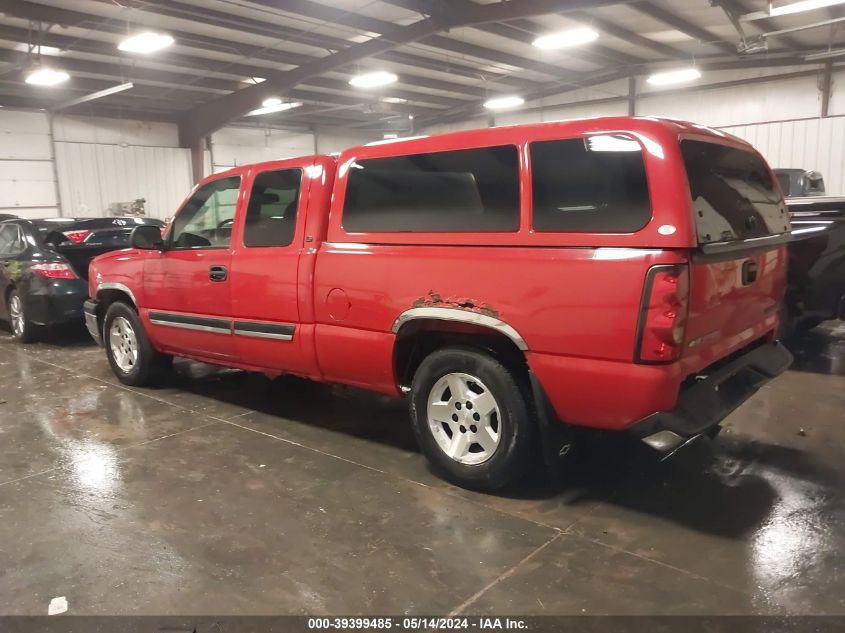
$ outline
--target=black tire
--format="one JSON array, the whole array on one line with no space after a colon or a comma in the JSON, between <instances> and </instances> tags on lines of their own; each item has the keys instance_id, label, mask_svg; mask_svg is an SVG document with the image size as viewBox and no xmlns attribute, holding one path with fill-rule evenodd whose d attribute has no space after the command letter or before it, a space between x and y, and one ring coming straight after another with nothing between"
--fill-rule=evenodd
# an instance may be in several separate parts
<instances>
[{"instance_id":1,"label":"black tire","mask_svg":"<svg viewBox=\"0 0 845 633\"><path fill-rule=\"evenodd\" d=\"M12 290L9 294L7 301L7 305L9 309L9 325L14 338L19 342L25 344L37 341L37 326L30 321L26 313L25 303L17 290ZM16 320L12 313L14 309L12 305L17 305L20 312L20 320Z\"/></svg>"},{"instance_id":2,"label":"black tire","mask_svg":"<svg viewBox=\"0 0 845 633\"><path fill-rule=\"evenodd\" d=\"M435 351L425 358L414 375L410 399L410 410L414 432L422 451L429 460L449 481L466 488L491 491L498 490L517 482L525 473L535 449L534 436L536 427L531 415L530 401L516 376L492 356L470 347L449 347ZM428 401L433 389L443 377L457 373L477 378L490 392L498 406L498 444L490 457L478 464L466 464L451 458L439 444L428 422Z\"/></svg>"},{"instance_id":3,"label":"black tire","mask_svg":"<svg viewBox=\"0 0 845 633\"><path fill-rule=\"evenodd\" d=\"M172 357L160 353L154 349L149 340L137 313L132 307L123 302L118 301L110 305L105 316L102 335L107 357L115 376L123 383L132 386L147 386L158 380L172 363ZM111 340L110 334L114 321L120 317L131 329L135 337L137 350L137 358L130 368L124 370L116 360Z\"/></svg>"}]
</instances>

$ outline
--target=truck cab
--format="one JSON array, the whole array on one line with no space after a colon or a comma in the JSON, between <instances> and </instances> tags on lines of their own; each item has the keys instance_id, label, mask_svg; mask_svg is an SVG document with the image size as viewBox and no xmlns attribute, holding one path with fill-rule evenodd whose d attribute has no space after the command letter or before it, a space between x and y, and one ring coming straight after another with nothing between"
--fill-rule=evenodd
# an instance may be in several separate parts
<instances>
[{"instance_id":1,"label":"truck cab","mask_svg":"<svg viewBox=\"0 0 845 633\"><path fill-rule=\"evenodd\" d=\"M290 373L319 381L353 385L408 400L415 433L425 454L450 479L464 486L495 489L515 480L533 459L534 438L540 438L547 462L566 452L571 426L630 432L664 454L717 429L720 421L766 382L786 369L792 357L775 339L785 284L789 217L774 175L757 151L735 137L690 123L646 118L613 118L470 131L352 148L335 157L313 156L241 167L207 178L187 197L164 238L136 229L131 250L105 255L92 262L86 317L92 335L104 343L113 371L127 384L146 384L175 356L273 375Z\"/></svg>"}]
</instances>

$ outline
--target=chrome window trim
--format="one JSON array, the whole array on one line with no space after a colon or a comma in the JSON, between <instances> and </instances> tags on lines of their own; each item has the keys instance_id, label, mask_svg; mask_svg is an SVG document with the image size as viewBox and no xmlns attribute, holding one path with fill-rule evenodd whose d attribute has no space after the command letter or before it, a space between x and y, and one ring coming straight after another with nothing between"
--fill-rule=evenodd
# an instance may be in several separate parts
<instances>
[{"instance_id":1,"label":"chrome window trim","mask_svg":"<svg viewBox=\"0 0 845 633\"><path fill-rule=\"evenodd\" d=\"M409 309L398 316L392 326L391 330L394 334L398 333L402 326L411 321L421 319L429 319L460 322L486 327L497 331L503 334L513 341L520 351L527 351L528 347L524 339L513 327L497 318L483 314L456 308L426 307Z\"/></svg>"}]
</instances>

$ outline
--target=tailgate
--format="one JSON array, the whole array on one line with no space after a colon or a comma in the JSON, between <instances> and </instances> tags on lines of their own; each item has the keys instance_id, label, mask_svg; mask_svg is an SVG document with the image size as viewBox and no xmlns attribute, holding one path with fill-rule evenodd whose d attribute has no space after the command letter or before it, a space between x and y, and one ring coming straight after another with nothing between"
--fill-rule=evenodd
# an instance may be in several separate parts
<instances>
[{"instance_id":1,"label":"tailgate","mask_svg":"<svg viewBox=\"0 0 845 633\"><path fill-rule=\"evenodd\" d=\"M785 204L771 171L761 157L750 149L701 141L683 140L681 146L690 186L699 244L690 261L690 298L684 358L693 371L704 367L757 339L770 334L777 326L777 315L785 292L787 265L786 243L789 238L789 220Z\"/></svg>"}]
</instances>

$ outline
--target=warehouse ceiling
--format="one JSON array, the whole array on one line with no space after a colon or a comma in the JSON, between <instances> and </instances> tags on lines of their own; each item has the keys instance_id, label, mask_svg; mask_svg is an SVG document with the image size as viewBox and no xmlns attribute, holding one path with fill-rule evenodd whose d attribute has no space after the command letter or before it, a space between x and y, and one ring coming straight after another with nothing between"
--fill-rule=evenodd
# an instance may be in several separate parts
<instances>
[{"instance_id":1,"label":"warehouse ceiling","mask_svg":"<svg viewBox=\"0 0 845 633\"><path fill-rule=\"evenodd\" d=\"M530 100L611 81L692 64L701 71L790 66L825 63L812 56L844 46L845 5L765 19L739 20L740 16L768 8L765 0L641 0L637 1L533 0L255 0L0 0L0 105L177 122L197 137L233 120L290 127L324 126L405 132L417 125L481 115L483 103L494 96L517 95ZM543 50L531 44L539 35L587 26L600 34L595 41L561 50ZM149 55L120 52L116 46L129 35L149 30L173 36L173 46ZM69 72L70 80L54 88L29 86L24 79L40 59L40 63ZM376 89L352 87L350 77L372 71L387 71L399 77L395 83ZM302 105L286 111L258 116L243 116L272 97ZM75 106L68 102L129 81L132 88Z\"/></svg>"}]
</instances>

